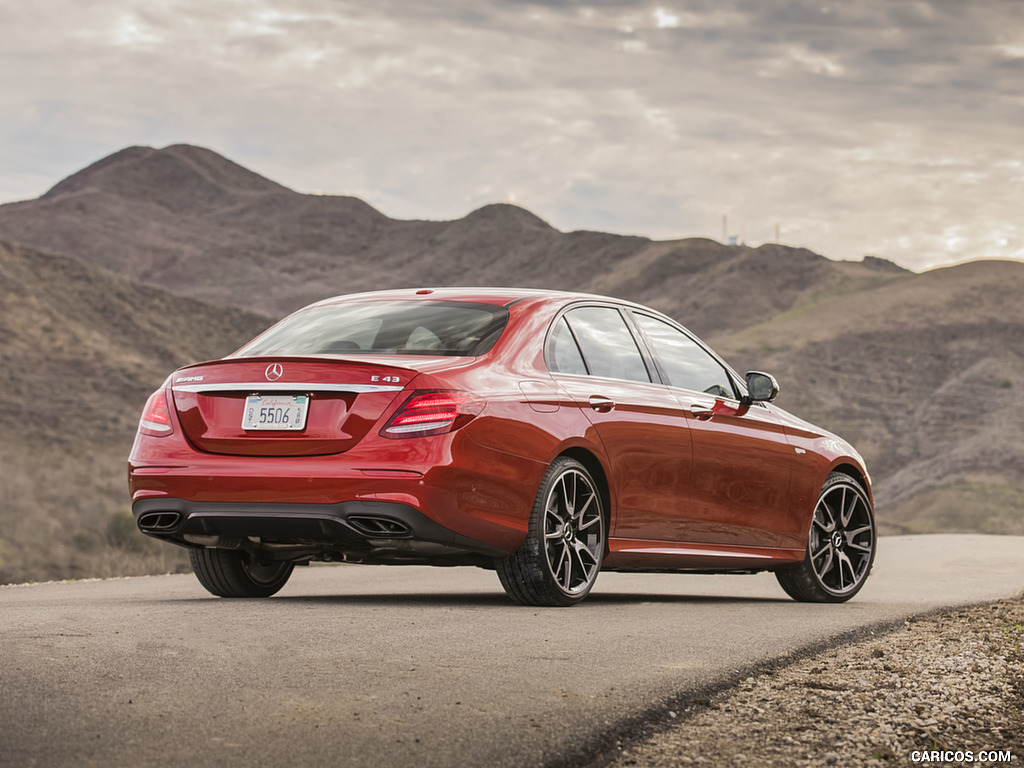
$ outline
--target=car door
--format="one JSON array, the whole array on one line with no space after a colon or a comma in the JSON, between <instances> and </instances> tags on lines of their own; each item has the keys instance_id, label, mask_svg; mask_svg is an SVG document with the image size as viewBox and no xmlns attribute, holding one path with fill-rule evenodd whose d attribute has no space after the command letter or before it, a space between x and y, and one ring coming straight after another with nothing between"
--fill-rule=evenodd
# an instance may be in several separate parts
<instances>
[{"instance_id":1,"label":"car door","mask_svg":"<svg viewBox=\"0 0 1024 768\"><path fill-rule=\"evenodd\" d=\"M762 404L742 405L737 381L721 361L693 337L663 319L640 312L631 313L655 357L657 368L686 415L693 448L693 461L689 481L688 508L679 535L684 541L747 546L786 546L792 544L779 531L788 528L790 484L796 454L787 439L782 422Z\"/></svg>"},{"instance_id":2,"label":"car door","mask_svg":"<svg viewBox=\"0 0 1024 768\"><path fill-rule=\"evenodd\" d=\"M548 366L555 380L592 422L609 462L609 482L617 510L609 531L613 537L650 540L673 540L686 511L692 456L687 415L667 387L658 382L650 358L644 355L624 313L616 306L589 304L570 308L555 321L548 338L547 351Z\"/></svg>"}]
</instances>

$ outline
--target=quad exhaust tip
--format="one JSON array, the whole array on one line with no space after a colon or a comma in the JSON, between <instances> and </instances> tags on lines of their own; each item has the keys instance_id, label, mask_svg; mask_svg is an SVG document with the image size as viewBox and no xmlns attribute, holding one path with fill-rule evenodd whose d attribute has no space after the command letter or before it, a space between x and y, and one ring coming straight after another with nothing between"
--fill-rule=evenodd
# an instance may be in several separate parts
<instances>
[{"instance_id":1,"label":"quad exhaust tip","mask_svg":"<svg viewBox=\"0 0 1024 768\"><path fill-rule=\"evenodd\" d=\"M144 532L166 532L171 530L178 526L182 519L182 514L174 511L156 511L145 513L139 516L137 523L140 530Z\"/></svg>"},{"instance_id":2,"label":"quad exhaust tip","mask_svg":"<svg viewBox=\"0 0 1024 768\"><path fill-rule=\"evenodd\" d=\"M359 515L347 517L347 522L360 533L375 538L395 538L408 537L412 535L412 528L405 523L391 518L374 516Z\"/></svg>"}]
</instances>

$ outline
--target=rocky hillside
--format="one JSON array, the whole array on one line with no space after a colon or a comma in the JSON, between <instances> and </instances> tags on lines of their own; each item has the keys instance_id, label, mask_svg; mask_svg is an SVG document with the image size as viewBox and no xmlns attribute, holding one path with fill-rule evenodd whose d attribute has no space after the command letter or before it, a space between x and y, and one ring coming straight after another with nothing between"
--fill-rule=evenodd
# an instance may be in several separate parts
<instances>
[{"instance_id":1,"label":"rocky hillside","mask_svg":"<svg viewBox=\"0 0 1024 768\"><path fill-rule=\"evenodd\" d=\"M4 480L0 488L0 581L145 572L175 553L152 553L140 535L123 525L126 506L125 464L139 415L147 397L174 368L189 362L227 354L270 323L269 319L240 310L210 306L135 283L72 258L47 254L0 241L0 443Z\"/></svg>"},{"instance_id":2,"label":"rocky hillside","mask_svg":"<svg viewBox=\"0 0 1024 768\"><path fill-rule=\"evenodd\" d=\"M866 290L804 304L755 327L713 339L718 349L742 366L765 366L786 383L784 405L805 417L828 426L852 440L868 459L876 480L876 492L890 530L1024 533L1024 415L1015 402L1024 389L1024 263L981 261L932 271Z\"/></svg>"}]
</instances>

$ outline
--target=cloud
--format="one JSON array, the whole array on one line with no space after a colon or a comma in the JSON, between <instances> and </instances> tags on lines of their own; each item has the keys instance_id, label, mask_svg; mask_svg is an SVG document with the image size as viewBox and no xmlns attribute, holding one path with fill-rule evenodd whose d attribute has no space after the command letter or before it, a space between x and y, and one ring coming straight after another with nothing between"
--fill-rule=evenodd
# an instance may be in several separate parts
<instances>
[{"instance_id":1,"label":"cloud","mask_svg":"<svg viewBox=\"0 0 1024 768\"><path fill-rule=\"evenodd\" d=\"M392 217L455 218L482 204L513 198L561 229L599 229L664 237L721 234L722 214L754 242L772 238L778 223L783 239L843 259L873 252L918 267L977 256L1020 255L1022 244L1015 203L1024 191L1018 128L1024 121L1024 4L998 2L751 2L539 2L427 0L413 4L392 0L96 0L88 4L61 0L32 4L0 0L0 66L5 73L5 119L0 127L0 200L34 196L87 163L127 145L189 142L207 146L298 190L359 195Z\"/></svg>"}]
</instances>

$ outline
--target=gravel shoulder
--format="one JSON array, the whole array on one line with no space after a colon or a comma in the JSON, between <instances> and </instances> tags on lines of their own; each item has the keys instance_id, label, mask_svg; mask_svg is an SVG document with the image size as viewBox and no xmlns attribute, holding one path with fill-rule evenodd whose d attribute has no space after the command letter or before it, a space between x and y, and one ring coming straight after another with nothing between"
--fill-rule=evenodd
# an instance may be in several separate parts
<instances>
[{"instance_id":1,"label":"gravel shoulder","mask_svg":"<svg viewBox=\"0 0 1024 768\"><path fill-rule=\"evenodd\" d=\"M615 753L594 764L613 768L706 765L734 765L776 767L835 765L901 766L951 764L1006 765L1006 751L1012 754L1012 765L1024 762L1024 597L1020 597L913 618L891 632L819 653L778 669L765 669L742 680L738 685L668 711L654 733L630 743L619 744ZM1002 752L986 762L981 752Z\"/></svg>"}]
</instances>

